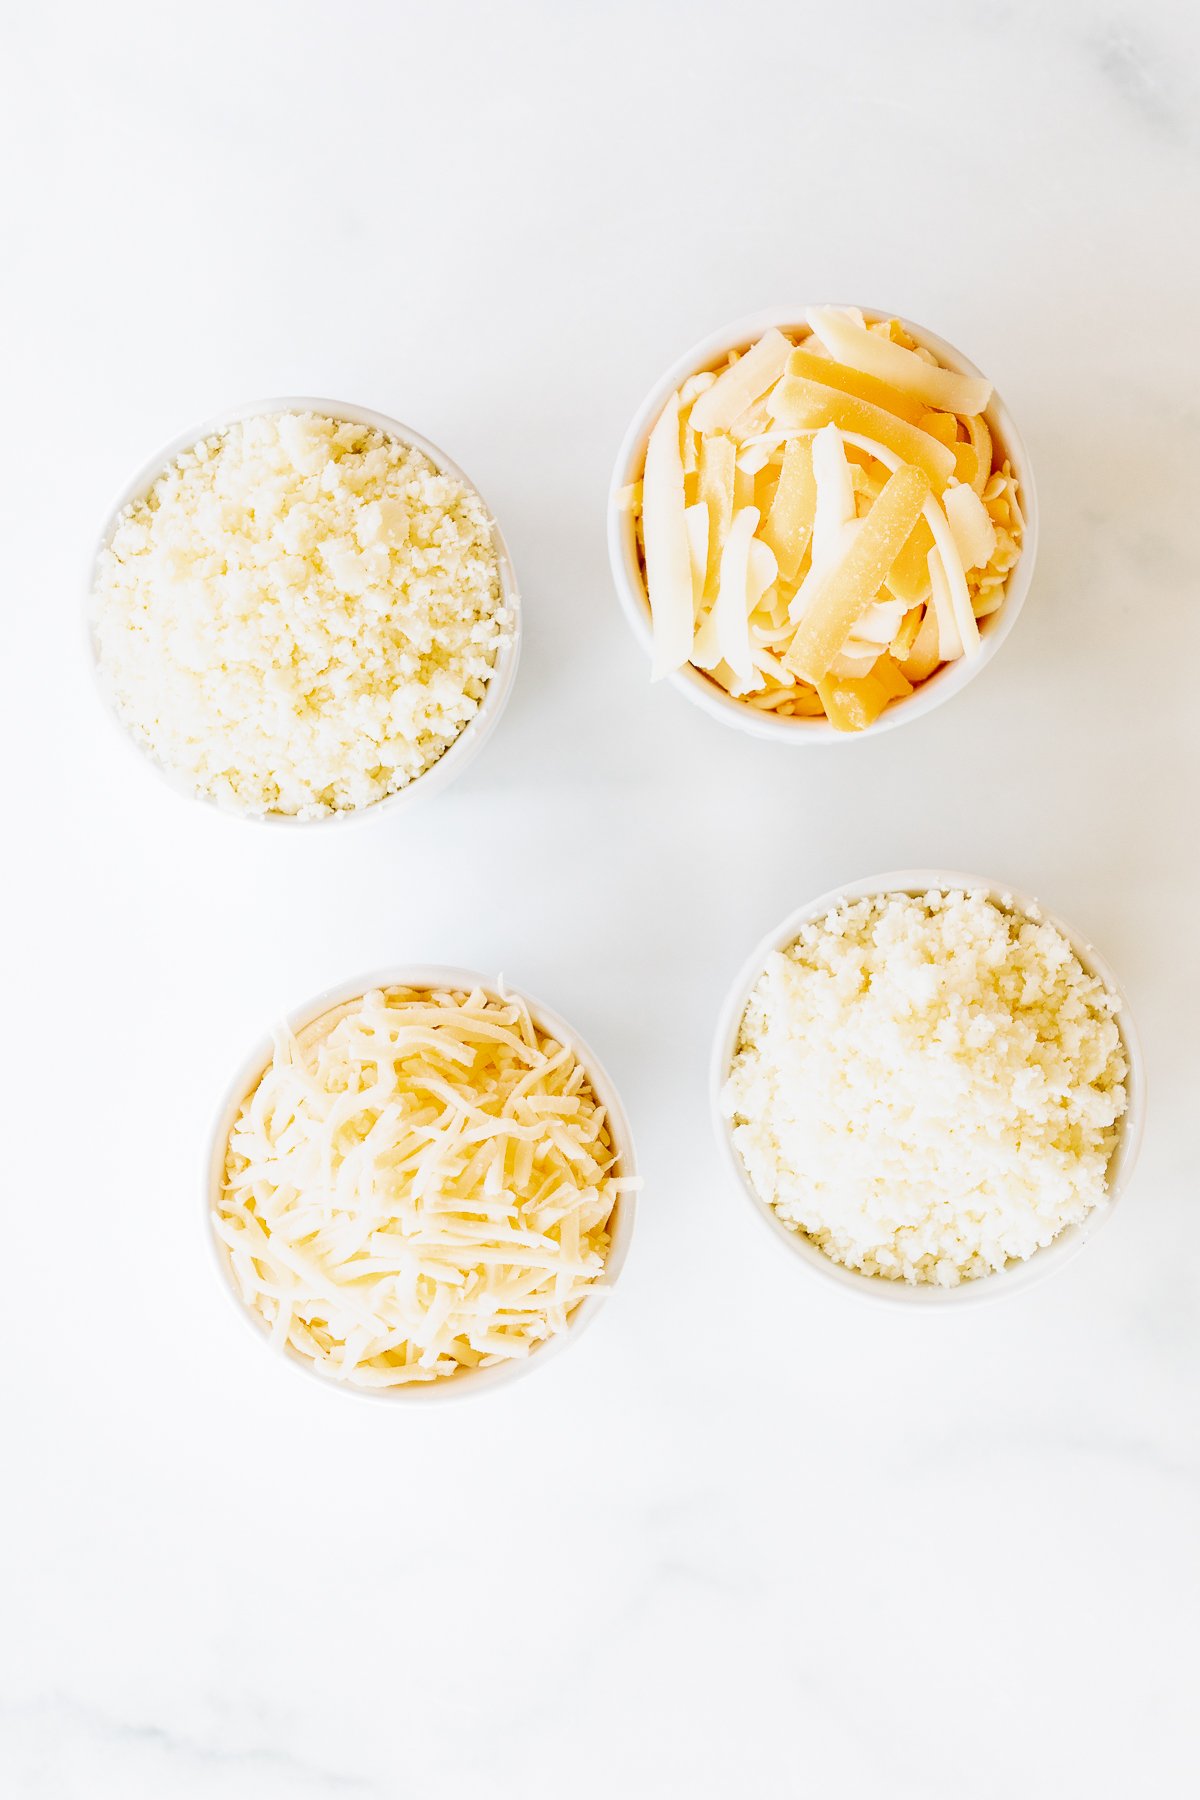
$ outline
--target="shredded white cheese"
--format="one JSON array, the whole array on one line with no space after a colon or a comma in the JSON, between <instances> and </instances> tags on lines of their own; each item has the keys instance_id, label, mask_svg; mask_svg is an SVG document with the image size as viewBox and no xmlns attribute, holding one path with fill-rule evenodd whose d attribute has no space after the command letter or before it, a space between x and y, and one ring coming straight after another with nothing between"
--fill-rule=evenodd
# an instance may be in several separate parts
<instances>
[{"instance_id":1,"label":"shredded white cheese","mask_svg":"<svg viewBox=\"0 0 1200 1800\"><path fill-rule=\"evenodd\" d=\"M944 509L964 570L984 568L996 550L997 536L995 524L982 500L969 485L951 484L943 497Z\"/></svg>"},{"instance_id":2,"label":"shredded white cheese","mask_svg":"<svg viewBox=\"0 0 1200 1800\"><path fill-rule=\"evenodd\" d=\"M1001 451L998 467L988 426L975 409L992 395L989 383L947 370L895 320L865 321L856 309L814 309L808 332L772 329L743 351L732 350L723 367L688 377L665 404L650 436L641 489L636 481L619 492L618 503L629 508L642 558L652 625L654 679L690 664L726 693L778 718L826 718L837 731L866 730L945 662L984 654L978 622L1001 607L1024 536L1017 478ZM911 467L932 482L920 522L905 540L881 537L870 558L857 556L855 542L892 476ZM824 596L819 649L805 618ZM759 515L747 547L740 542L751 509ZM936 551L934 576L927 575L930 534Z\"/></svg>"},{"instance_id":3,"label":"shredded white cheese","mask_svg":"<svg viewBox=\"0 0 1200 1800\"><path fill-rule=\"evenodd\" d=\"M690 428L701 433L726 430L768 391L782 373L792 348L791 342L777 329L771 328L748 350L718 375L716 380L696 399L691 411Z\"/></svg>"},{"instance_id":4,"label":"shredded white cheese","mask_svg":"<svg viewBox=\"0 0 1200 1800\"><path fill-rule=\"evenodd\" d=\"M1126 1105L1126 1064L1116 1020L1117 998L1083 968L1064 935L1037 914L1004 909L982 893L932 892L920 897L897 893L850 902L803 928L794 944L770 957L748 1003L723 1101L734 1141L755 1190L785 1222L850 1269L891 1280L952 1286L1028 1257L1105 1202L1107 1166Z\"/></svg>"},{"instance_id":5,"label":"shredded white cheese","mask_svg":"<svg viewBox=\"0 0 1200 1800\"><path fill-rule=\"evenodd\" d=\"M222 1196L213 1218L243 1300L268 1322L273 1340L312 1360L322 1373L362 1386L394 1387L523 1356L564 1327L583 1298L602 1287L613 1204L636 1182L621 1175L607 1117L573 1051L539 1032L520 998L391 988L336 1009L297 1039L280 1032L273 1061L243 1105L230 1135Z\"/></svg>"},{"instance_id":6,"label":"shredded white cheese","mask_svg":"<svg viewBox=\"0 0 1200 1800\"><path fill-rule=\"evenodd\" d=\"M844 528L855 520L856 514L851 471L845 453L842 435L837 426L830 424L817 431L813 437L812 448L813 471L816 490L816 504L811 543L812 567L825 566L835 559L840 547ZM801 616L804 609L800 608L796 616Z\"/></svg>"},{"instance_id":7,"label":"shredded white cheese","mask_svg":"<svg viewBox=\"0 0 1200 1800\"><path fill-rule=\"evenodd\" d=\"M476 492L441 473L415 448L377 430L313 414L257 415L195 445L166 468L144 499L124 510L99 561L93 613L101 676L120 716L149 753L196 793L239 812L311 818L364 806L395 792L428 770L459 735L478 708L513 619L504 606L491 523Z\"/></svg>"},{"instance_id":8,"label":"shredded white cheese","mask_svg":"<svg viewBox=\"0 0 1200 1800\"><path fill-rule=\"evenodd\" d=\"M644 470L642 519L648 583L658 599L653 615L653 679L660 679L686 660L692 639L694 623L691 546L687 527L684 474L681 457L678 395L672 395L649 437Z\"/></svg>"}]
</instances>

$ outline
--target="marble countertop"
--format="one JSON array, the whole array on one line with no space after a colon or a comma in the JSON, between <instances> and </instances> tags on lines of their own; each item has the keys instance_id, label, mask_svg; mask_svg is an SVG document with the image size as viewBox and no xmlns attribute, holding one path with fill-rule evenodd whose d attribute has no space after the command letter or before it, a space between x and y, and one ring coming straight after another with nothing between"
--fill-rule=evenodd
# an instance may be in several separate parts
<instances>
[{"instance_id":1,"label":"marble countertop","mask_svg":"<svg viewBox=\"0 0 1200 1800\"><path fill-rule=\"evenodd\" d=\"M1200 28L1186 5L685 5L331 6L220 0L183 12L117 0L102 9L53 3L10 20L6 138L3 483L8 570L6 1083L0 1789L14 1800L572 1800L808 1796L825 1800L1011 1800L1184 1795L1193 1763L1200 1563L1200 1289L1196 1245L1198 619ZM843 879L911 865L966 867L1034 892L1098 943L1127 985L1147 1051L1152 1098L1143 1161L1112 1225L1060 1276L997 1305L917 1317L827 1292L757 1226L712 1151L704 1067L721 997L747 949L786 911ZM612 1069L631 1113L647 1184L627 1269L596 1327L529 1380L463 1405L389 1412L304 1381L253 1344L215 1284L202 1237L201 1147L231 1069L275 1016L329 983L401 959L500 969L574 1021ZM614 450L643 391L690 341L753 307L835 296L893 307L954 341L995 378L1028 437L1042 504L1040 565L1019 629L966 696L898 733L795 755L738 737L648 678L607 574L603 503ZM158 443L233 401L289 391L351 398L411 421L469 469L504 523L525 595L528 640L513 702L484 757L427 807L332 838L258 831L183 803L126 757L92 695L77 618L85 562L111 496Z\"/></svg>"}]
</instances>

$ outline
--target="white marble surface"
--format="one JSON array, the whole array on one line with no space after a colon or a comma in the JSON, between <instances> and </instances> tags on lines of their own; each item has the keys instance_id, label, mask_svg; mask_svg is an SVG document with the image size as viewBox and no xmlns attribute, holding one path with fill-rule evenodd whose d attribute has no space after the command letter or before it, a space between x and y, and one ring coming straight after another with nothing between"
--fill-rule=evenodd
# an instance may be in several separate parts
<instances>
[{"instance_id":1,"label":"white marble surface","mask_svg":"<svg viewBox=\"0 0 1200 1800\"><path fill-rule=\"evenodd\" d=\"M1188 1793L1194 1772L1200 1323L1195 1222L1197 603L1200 27L1185 4L884 6L221 4L112 4L9 9L3 222L6 813L8 1161L5 1185L0 1790L18 1800L238 1800L816 1796L824 1800L1003 1800ZM998 1306L913 1318L827 1292L779 1252L714 1165L703 1074L717 1004L746 947L802 898L875 868L962 865L1034 890L1099 942L1130 987L1154 1087L1143 1165L1111 1228L1060 1278ZM632 1111L648 1184L630 1262L605 1316L578 1347L527 1382L471 1405L394 1413L320 1390L257 1350L215 1286L203 1246L198 1162L210 1114L235 1060L278 1011L332 980L398 958L499 967L574 1019L611 1064ZM882 740L793 756L725 732L669 691L653 690L611 593L603 542L604 486L625 420L656 373L695 337L754 305L831 295L890 305L946 334L992 373L1026 428L1043 498L1043 555L1021 628L966 698ZM78 579L110 495L156 444L229 401L287 391L351 397L406 418L463 460L504 520L526 594L529 642L514 701L486 757L429 809L330 839L262 833L183 804L127 760L92 699L78 635Z\"/></svg>"}]
</instances>

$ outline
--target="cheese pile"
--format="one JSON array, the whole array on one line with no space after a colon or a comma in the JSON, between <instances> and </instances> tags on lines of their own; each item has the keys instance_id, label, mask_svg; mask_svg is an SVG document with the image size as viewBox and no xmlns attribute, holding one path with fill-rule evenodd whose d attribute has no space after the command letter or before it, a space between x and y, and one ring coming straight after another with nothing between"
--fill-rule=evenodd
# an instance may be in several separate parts
<instances>
[{"instance_id":1,"label":"cheese pile","mask_svg":"<svg viewBox=\"0 0 1200 1800\"><path fill-rule=\"evenodd\" d=\"M322 1373L360 1386L390 1389L524 1356L566 1326L576 1306L602 1285L613 1207L635 1181L622 1175L606 1116L573 1052L537 1029L523 1000L474 993L397 989L370 993L327 1014L299 1038L280 1032L272 1062L242 1106L229 1139L222 1194L213 1219L243 1301L266 1319L273 1342L311 1360Z\"/></svg>"},{"instance_id":2,"label":"cheese pile","mask_svg":"<svg viewBox=\"0 0 1200 1800\"><path fill-rule=\"evenodd\" d=\"M1116 1018L1118 1000L1083 967L1063 934L1037 914L1007 910L980 893L932 892L920 897L897 893L847 903L803 929L791 947L770 957L747 1006L723 1100L733 1138L755 1191L786 1222L848 1268L891 1280L952 1286L1028 1257L1105 1202L1107 1166L1126 1105L1126 1064Z\"/></svg>"},{"instance_id":3,"label":"cheese pile","mask_svg":"<svg viewBox=\"0 0 1200 1800\"><path fill-rule=\"evenodd\" d=\"M822 307L807 312L808 333L769 332L720 370L696 373L672 395L649 436L643 479L624 492L635 515L652 617L655 679L689 663L752 707L786 717L826 717L839 730L863 729L944 663L980 653L979 619L999 609L1024 534L1016 480L984 417L991 385L944 368L894 320L868 324L856 310Z\"/></svg>"},{"instance_id":4,"label":"cheese pile","mask_svg":"<svg viewBox=\"0 0 1200 1800\"><path fill-rule=\"evenodd\" d=\"M189 790L239 812L311 818L363 807L398 790L431 768L478 709L512 620L504 607L491 524L477 493L440 472L416 449L375 429L313 414L285 413L252 417L194 445L162 472L145 498L124 509L100 558L92 609L101 679L134 738Z\"/></svg>"}]
</instances>

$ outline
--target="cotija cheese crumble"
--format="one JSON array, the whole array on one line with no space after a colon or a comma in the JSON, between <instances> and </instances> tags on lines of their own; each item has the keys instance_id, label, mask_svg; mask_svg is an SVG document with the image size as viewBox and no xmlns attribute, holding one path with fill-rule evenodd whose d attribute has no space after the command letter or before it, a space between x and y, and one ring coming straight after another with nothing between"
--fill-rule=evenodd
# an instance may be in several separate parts
<instances>
[{"instance_id":1,"label":"cotija cheese crumble","mask_svg":"<svg viewBox=\"0 0 1200 1800\"><path fill-rule=\"evenodd\" d=\"M434 765L476 713L514 620L504 603L492 526L481 499L469 486L438 471L424 453L377 429L308 412L253 416L197 443L167 466L144 498L124 509L98 562L93 620L101 676L119 715L142 746L188 789L237 812L311 818L361 808L406 786Z\"/></svg>"},{"instance_id":2,"label":"cotija cheese crumble","mask_svg":"<svg viewBox=\"0 0 1200 1800\"><path fill-rule=\"evenodd\" d=\"M723 1100L735 1144L757 1195L839 1264L887 1280L954 1286L1026 1258L1106 1202L1107 1166L1126 1105L1126 1062L1115 1016L1119 1000L1082 964L1061 932L1038 914L1001 906L981 892L933 891L922 896L894 893L848 902L803 927L792 945L770 957L747 1005Z\"/></svg>"}]
</instances>

